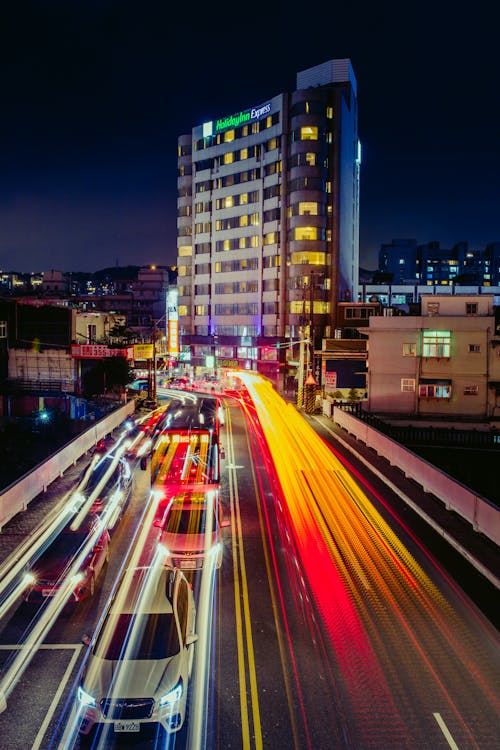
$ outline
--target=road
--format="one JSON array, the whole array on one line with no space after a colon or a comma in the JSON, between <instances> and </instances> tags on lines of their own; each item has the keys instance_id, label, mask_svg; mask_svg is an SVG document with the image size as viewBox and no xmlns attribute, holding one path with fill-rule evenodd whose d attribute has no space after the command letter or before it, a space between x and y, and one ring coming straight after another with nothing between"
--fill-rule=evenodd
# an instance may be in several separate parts
<instances>
[{"instance_id":1,"label":"road","mask_svg":"<svg viewBox=\"0 0 500 750\"><path fill-rule=\"evenodd\" d=\"M347 748L355 750L418 748L437 750L499 747L499 634L444 567L423 547L398 509L391 509L382 489L357 480L298 412L280 399L267 385L250 378L247 384L253 400L228 397L221 488L223 511L231 524L224 528L224 563L216 574L208 617L200 618L204 638L196 645L194 678L190 688L188 723L178 735L172 735L168 746L195 748ZM135 469L131 504L112 540L112 553L105 575L99 579L93 599L63 613L52 626L41 647L34 650L0 717L1 744L9 749L78 747L67 729L85 650L80 637L94 630L136 533L144 527L144 514L149 502L149 472ZM0 654L3 675L26 644L32 615L16 600L0 621ZM154 747L155 742L133 743L134 747ZM198 600L199 616L207 604ZM193 573L193 589L198 593L199 587Z\"/></svg>"}]
</instances>

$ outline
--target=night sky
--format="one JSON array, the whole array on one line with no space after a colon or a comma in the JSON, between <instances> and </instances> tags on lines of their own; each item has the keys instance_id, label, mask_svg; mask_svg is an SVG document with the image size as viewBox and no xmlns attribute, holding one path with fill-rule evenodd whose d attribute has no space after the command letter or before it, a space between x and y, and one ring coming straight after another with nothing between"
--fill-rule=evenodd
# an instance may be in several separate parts
<instances>
[{"instance_id":1,"label":"night sky","mask_svg":"<svg viewBox=\"0 0 500 750\"><path fill-rule=\"evenodd\" d=\"M359 133L363 146L360 212L360 265L376 269L380 244L396 238L414 238L420 243L438 239L444 248L465 240L474 249L500 239L500 56L498 50L498 14L487 1L461 5L449 2L389 3L358 2L278 3L261 2L207 3L138 2L95 0L5 2L0 13L0 269L6 271L94 271L117 265L176 264L176 152L178 135L207 120L260 103L281 92L295 90L296 72L335 58L351 58L358 85Z\"/></svg>"}]
</instances>

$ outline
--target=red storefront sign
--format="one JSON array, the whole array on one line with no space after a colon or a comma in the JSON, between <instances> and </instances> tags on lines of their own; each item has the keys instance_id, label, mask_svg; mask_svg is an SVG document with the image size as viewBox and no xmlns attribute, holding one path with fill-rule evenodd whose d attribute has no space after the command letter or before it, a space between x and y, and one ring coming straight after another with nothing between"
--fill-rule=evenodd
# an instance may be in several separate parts
<instances>
[{"instance_id":1,"label":"red storefront sign","mask_svg":"<svg viewBox=\"0 0 500 750\"><path fill-rule=\"evenodd\" d=\"M73 344L71 347L71 357L78 359L102 359L110 357L123 357L130 361L134 360L134 351L133 346L119 349L110 348L105 345L101 345L87 344L83 345Z\"/></svg>"}]
</instances>

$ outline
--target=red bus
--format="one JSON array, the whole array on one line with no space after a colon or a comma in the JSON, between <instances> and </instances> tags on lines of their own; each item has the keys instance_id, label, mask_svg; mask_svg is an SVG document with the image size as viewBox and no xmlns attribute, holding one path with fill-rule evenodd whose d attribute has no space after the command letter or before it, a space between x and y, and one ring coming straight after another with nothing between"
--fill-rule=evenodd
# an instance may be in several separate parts
<instances>
[{"instance_id":1,"label":"red bus","mask_svg":"<svg viewBox=\"0 0 500 750\"><path fill-rule=\"evenodd\" d=\"M220 483L220 461L224 456L220 441L220 412L221 404L218 398L210 396L189 394L189 398L176 399L169 404L162 420L162 430L155 443L155 448L151 461L151 481L157 490L170 485L211 485Z\"/></svg>"}]
</instances>

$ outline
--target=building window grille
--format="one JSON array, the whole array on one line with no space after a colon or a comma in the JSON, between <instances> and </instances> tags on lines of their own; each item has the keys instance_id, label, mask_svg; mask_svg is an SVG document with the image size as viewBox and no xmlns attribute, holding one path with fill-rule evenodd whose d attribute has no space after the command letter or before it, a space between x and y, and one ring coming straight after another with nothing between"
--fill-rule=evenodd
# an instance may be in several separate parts
<instances>
[{"instance_id":1,"label":"building window grille","mask_svg":"<svg viewBox=\"0 0 500 750\"><path fill-rule=\"evenodd\" d=\"M409 378L402 378L401 381L401 392L415 392L415 379Z\"/></svg>"},{"instance_id":2,"label":"building window grille","mask_svg":"<svg viewBox=\"0 0 500 750\"><path fill-rule=\"evenodd\" d=\"M479 389L478 385L466 385L468 386L464 386L464 395L468 396L473 395L478 395Z\"/></svg>"},{"instance_id":3,"label":"building window grille","mask_svg":"<svg viewBox=\"0 0 500 750\"><path fill-rule=\"evenodd\" d=\"M419 398L438 399L451 399L451 384L440 384L436 383L434 384L419 384Z\"/></svg>"},{"instance_id":4,"label":"building window grille","mask_svg":"<svg viewBox=\"0 0 500 750\"><path fill-rule=\"evenodd\" d=\"M403 349L402 353L404 357L416 357L416 343L403 343Z\"/></svg>"},{"instance_id":5,"label":"building window grille","mask_svg":"<svg viewBox=\"0 0 500 750\"><path fill-rule=\"evenodd\" d=\"M450 358L451 342L451 333L448 331L430 331L430 330L423 333L422 353L423 357L432 358Z\"/></svg>"}]
</instances>

